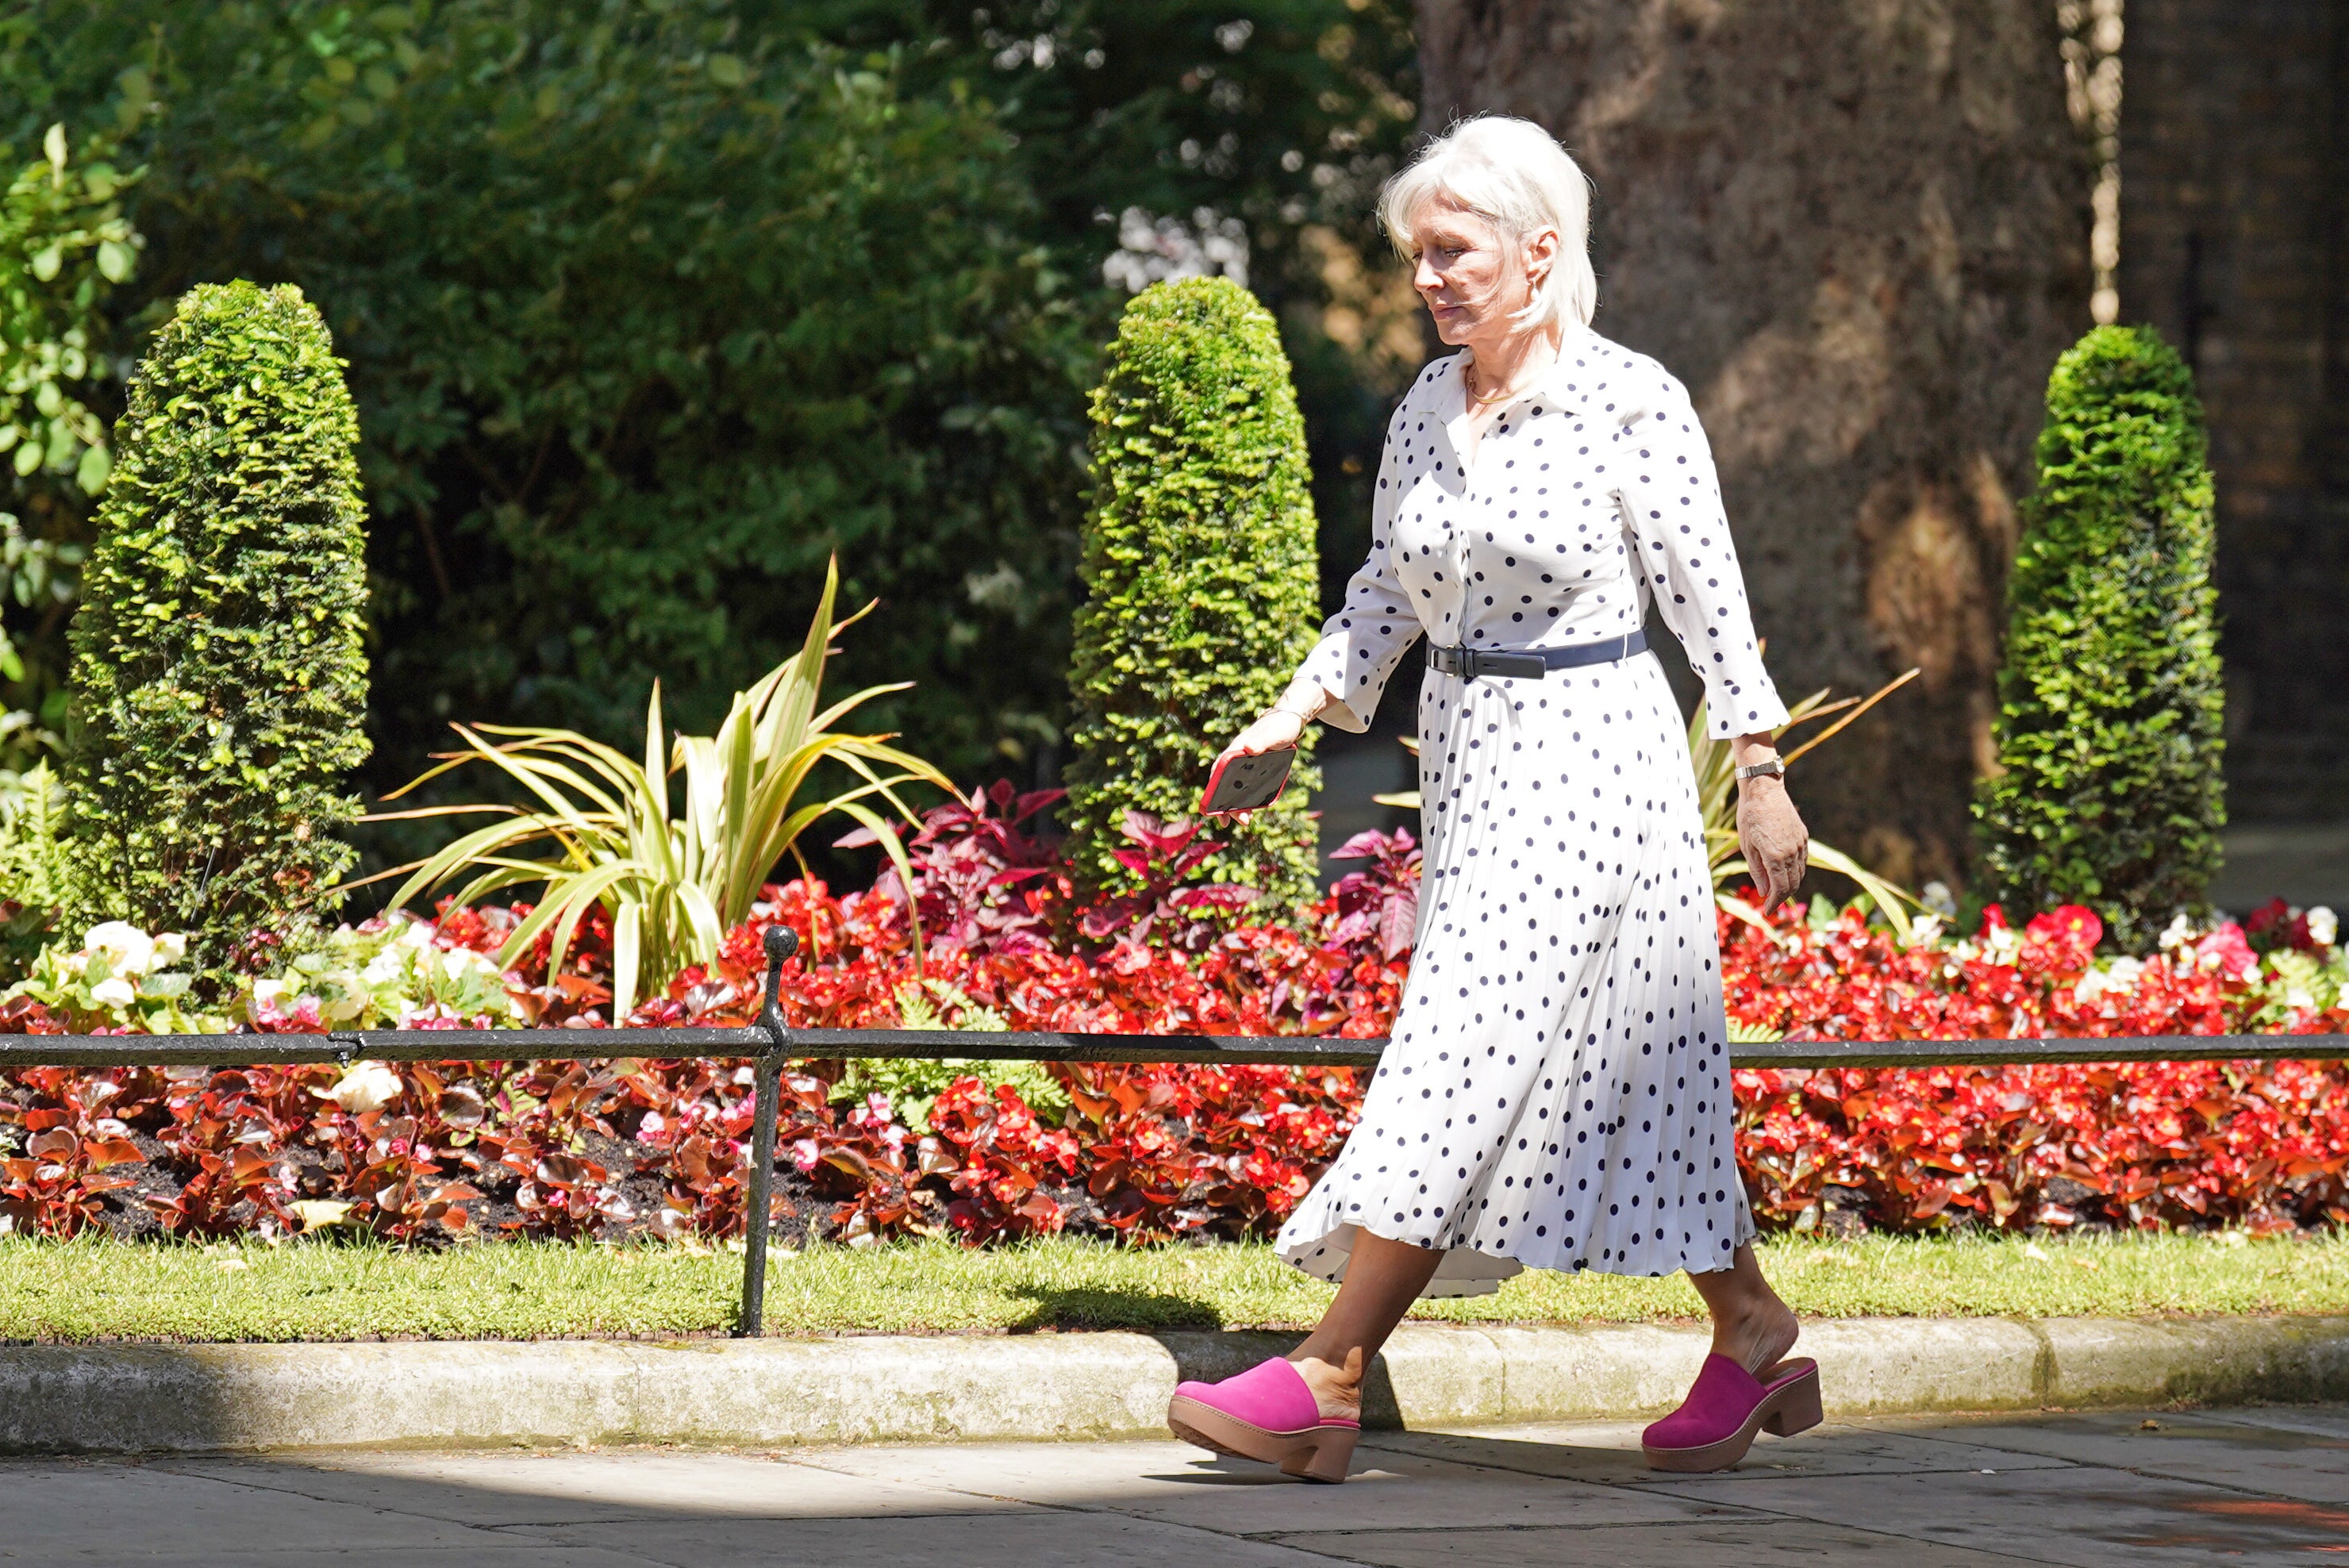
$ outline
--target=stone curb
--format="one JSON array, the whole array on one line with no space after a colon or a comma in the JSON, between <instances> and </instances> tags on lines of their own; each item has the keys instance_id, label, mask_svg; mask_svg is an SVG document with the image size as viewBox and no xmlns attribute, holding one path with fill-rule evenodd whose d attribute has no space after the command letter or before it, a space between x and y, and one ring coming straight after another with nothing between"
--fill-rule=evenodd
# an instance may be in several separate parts
<instances>
[{"instance_id":1,"label":"stone curb","mask_svg":"<svg viewBox=\"0 0 2349 1568\"><path fill-rule=\"evenodd\" d=\"M0 1347L0 1452L129 1452L657 1443L709 1447L996 1439L1095 1439L1163 1435L1164 1404L1181 1377L1224 1377L1295 1343L1293 1335L1208 1332L948 1337L866 1336L750 1341L335 1344ZM1809 1323L1802 1348L1819 1358L1828 1411L1852 1415L1936 1410L2349 1398L2349 1315L2169 1320L1863 1319ZM1698 1328L1645 1326L1457 1327L1411 1324L1399 1330L1372 1373L1368 1425L1422 1427L1642 1416L1671 1408L1692 1379L1707 1343Z\"/></svg>"}]
</instances>

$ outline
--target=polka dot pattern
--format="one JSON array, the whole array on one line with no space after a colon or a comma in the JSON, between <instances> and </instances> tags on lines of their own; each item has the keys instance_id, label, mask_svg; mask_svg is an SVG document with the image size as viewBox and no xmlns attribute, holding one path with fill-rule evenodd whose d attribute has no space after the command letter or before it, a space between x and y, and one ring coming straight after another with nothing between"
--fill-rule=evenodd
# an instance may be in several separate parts
<instances>
[{"instance_id":1,"label":"polka dot pattern","mask_svg":"<svg viewBox=\"0 0 2349 1568\"><path fill-rule=\"evenodd\" d=\"M1721 1268L1754 1231L1733 1158L1728 1056L1709 878L1682 719L1658 661L1646 655L1526 679L1424 675L1419 707L1424 861L1415 959L1392 1037L1347 1147L1281 1229L1282 1255L1312 1274L1340 1280L1358 1230L1444 1251L1429 1295L1482 1295L1524 1266L1652 1275ZM1783 724L1785 712L1762 666L1707 449L1684 390L1651 360L1584 334L1569 340L1556 369L1489 426L1470 466L1459 460L1466 432L1457 357L1423 371L1392 423L1379 481L1371 555L1305 667L1360 723L1416 636L1475 647L1549 647L1595 641L1637 629L1652 600L1704 677L1723 736Z\"/></svg>"},{"instance_id":2,"label":"polka dot pattern","mask_svg":"<svg viewBox=\"0 0 2349 1568\"><path fill-rule=\"evenodd\" d=\"M1764 667L1709 447L1686 390L1654 361L1584 330L1568 337L1552 371L1504 410L1477 444L1473 476L1462 455L1469 444L1460 355L1424 368L1391 420L1373 497L1371 552L1300 672L1332 696L1322 721L1350 731L1364 730L1389 678L1421 633L1441 645L1491 648L1550 648L1595 642L1640 629L1652 603L1707 686L1710 731L1719 739L1784 725L1788 716Z\"/></svg>"}]
</instances>

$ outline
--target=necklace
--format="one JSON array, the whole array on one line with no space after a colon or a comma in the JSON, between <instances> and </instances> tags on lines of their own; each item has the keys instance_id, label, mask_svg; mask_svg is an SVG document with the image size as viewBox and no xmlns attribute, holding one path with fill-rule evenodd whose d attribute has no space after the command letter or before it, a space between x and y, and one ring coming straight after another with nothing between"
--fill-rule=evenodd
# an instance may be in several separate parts
<instances>
[{"instance_id":1,"label":"necklace","mask_svg":"<svg viewBox=\"0 0 2349 1568\"><path fill-rule=\"evenodd\" d=\"M1473 359L1464 372L1464 389L1471 403L1479 407L1487 407L1503 401L1515 395L1514 389L1506 387L1488 396L1479 394L1476 388L1477 376L1476 366Z\"/></svg>"}]
</instances>

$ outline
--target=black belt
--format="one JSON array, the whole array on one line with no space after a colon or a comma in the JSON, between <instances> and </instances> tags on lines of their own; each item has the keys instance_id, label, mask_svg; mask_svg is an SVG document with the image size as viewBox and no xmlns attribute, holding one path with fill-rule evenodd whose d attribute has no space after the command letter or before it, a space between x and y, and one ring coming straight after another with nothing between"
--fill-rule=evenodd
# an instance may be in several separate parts
<instances>
[{"instance_id":1,"label":"black belt","mask_svg":"<svg viewBox=\"0 0 2349 1568\"><path fill-rule=\"evenodd\" d=\"M1643 630L1599 642L1542 650L1485 650L1427 645L1427 663L1436 672L1474 679L1486 676L1541 678L1550 670L1616 662L1647 651L1649 645Z\"/></svg>"}]
</instances>

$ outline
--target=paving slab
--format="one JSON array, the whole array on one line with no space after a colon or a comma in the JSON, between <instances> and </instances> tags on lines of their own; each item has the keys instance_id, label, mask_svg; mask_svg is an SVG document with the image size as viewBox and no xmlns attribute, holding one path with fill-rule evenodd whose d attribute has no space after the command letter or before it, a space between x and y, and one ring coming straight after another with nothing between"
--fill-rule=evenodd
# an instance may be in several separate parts
<instances>
[{"instance_id":1,"label":"paving slab","mask_svg":"<svg viewBox=\"0 0 2349 1568\"><path fill-rule=\"evenodd\" d=\"M1740 1467L1723 1479L1761 1480L1787 1475L1866 1475L1949 1471L1975 1472L1984 1469L2061 1468L2067 1459L1982 1446L1966 1428L1946 1435L1869 1421L1836 1421L1787 1440L1763 1436ZM1637 1489L1670 1484L1678 1477L1648 1469L1639 1450L1640 1423L1551 1423L1512 1428L1504 1436L1482 1429L1376 1434L1365 1440L1371 1447L1488 1468Z\"/></svg>"},{"instance_id":2,"label":"paving slab","mask_svg":"<svg viewBox=\"0 0 2349 1568\"><path fill-rule=\"evenodd\" d=\"M902 1477L864 1476L792 1464L756 1455L640 1451L622 1453L452 1454L336 1454L306 1463L258 1460L172 1460L159 1468L255 1490L492 1528L675 1519L684 1516L761 1520L962 1514L1003 1511L1019 1505L929 1486Z\"/></svg>"},{"instance_id":3,"label":"paving slab","mask_svg":"<svg viewBox=\"0 0 2349 1568\"><path fill-rule=\"evenodd\" d=\"M2106 1412L2050 1418L2025 1425L1985 1424L1969 1431L1971 1442L2010 1454L2003 1469L2015 1469L2015 1451L2135 1471L2140 1475L2188 1479L2292 1498L2301 1501L2349 1506L2349 1439L2233 1418L2230 1412L2180 1412L2140 1418Z\"/></svg>"},{"instance_id":4,"label":"paving slab","mask_svg":"<svg viewBox=\"0 0 2349 1568\"><path fill-rule=\"evenodd\" d=\"M1557 1568L1572 1563L1603 1563L1609 1568L1708 1568L1714 1564L1736 1564L1740 1568L1819 1568L1823 1564L1896 1565L1899 1568L2016 1568L2016 1558L1810 1522L1771 1519L1758 1522L1715 1522L1676 1527L1602 1527L1312 1535L1294 1539L1328 1561L1379 1565L1382 1568Z\"/></svg>"},{"instance_id":5,"label":"paving slab","mask_svg":"<svg viewBox=\"0 0 2349 1568\"><path fill-rule=\"evenodd\" d=\"M302 1495L134 1463L56 1460L0 1464L0 1563L67 1564L136 1563L222 1563L260 1561L266 1553L287 1562L426 1562L441 1553L451 1563L523 1554L530 1542L510 1541L435 1514ZM581 1568L624 1561L580 1555Z\"/></svg>"},{"instance_id":6,"label":"paving slab","mask_svg":"<svg viewBox=\"0 0 2349 1568\"><path fill-rule=\"evenodd\" d=\"M2349 1439L2349 1408L2328 1406L2256 1406L2231 1408L2223 1412L2230 1420L2345 1439Z\"/></svg>"},{"instance_id":7,"label":"paving slab","mask_svg":"<svg viewBox=\"0 0 2349 1568\"><path fill-rule=\"evenodd\" d=\"M1847 1527L1887 1531L1915 1540L2085 1568L2141 1568L2150 1561L2197 1564L2310 1559L2309 1553L2349 1550L2349 1511L2277 1496L2247 1493L2233 1488L2104 1467L2075 1465L2063 1468L1894 1476L1779 1478L1757 1484L1742 1478L1692 1480L1656 1489L1692 1500L1728 1501L1777 1514Z\"/></svg>"},{"instance_id":8,"label":"paving slab","mask_svg":"<svg viewBox=\"0 0 2349 1568\"><path fill-rule=\"evenodd\" d=\"M16 1568L114 1563L228 1564L485 1564L497 1568L848 1568L947 1560L963 1568L1293 1568L1344 1563L1393 1568L1523 1568L1596 1562L1609 1568L1898 1564L1901 1568L1979 1568L2022 1563L2156 1568L2311 1563L2349 1554L2349 1406L1835 1418L1813 1432L1760 1445L1737 1470L1709 1477L1658 1476L1638 1460L1639 1422L1551 1423L1370 1434L1346 1486L1314 1487L1170 1441L877 1445L745 1450L335 1451L234 1459L57 1459L0 1462L0 1563Z\"/></svg>"},{"instance_id":9,"label":"paving slab","mask_svg":"<svg viewBox=\"0 0 2349 1568\"><path fill-rule=\"evenodd\" d=\"M666 1568L906 1568L911 1565L952 1564L952 1568L1331 1568L1329 1557L1286 1545L1110 1515L1087 1513L975 1516L966 1520L919 1519L823 1520L803 1524L748 1524L697 1520L677 1524L628 1523L605 1527L559 1527L524 1532L557 1547L585 1539L622 1543L635 1564L657 1563Z\"/></svg>"},{"instance_id":10,"label":"paving slab","mask_svg":"<svg viewBox=\"0 0 2349 1568\"><path fill-rule=\"evenodd\" d=\"M1381 1449L1359 1449L1345 1486L1299 1485L1265 1466L1221 1458L1181 1442L1115 1445L996 1445L843 1450L800 1459L802 1463L865 1478L879 1475L1057 1508L1098 1509L1244 1535L1271 1535L1322 1528L1469 1528L1503 1519L1518 1525L1687 1522L1734 1511L1723 1506L1560 1480L1530 1487L1520 1474Z\"/></svg>"}]
</instances>

